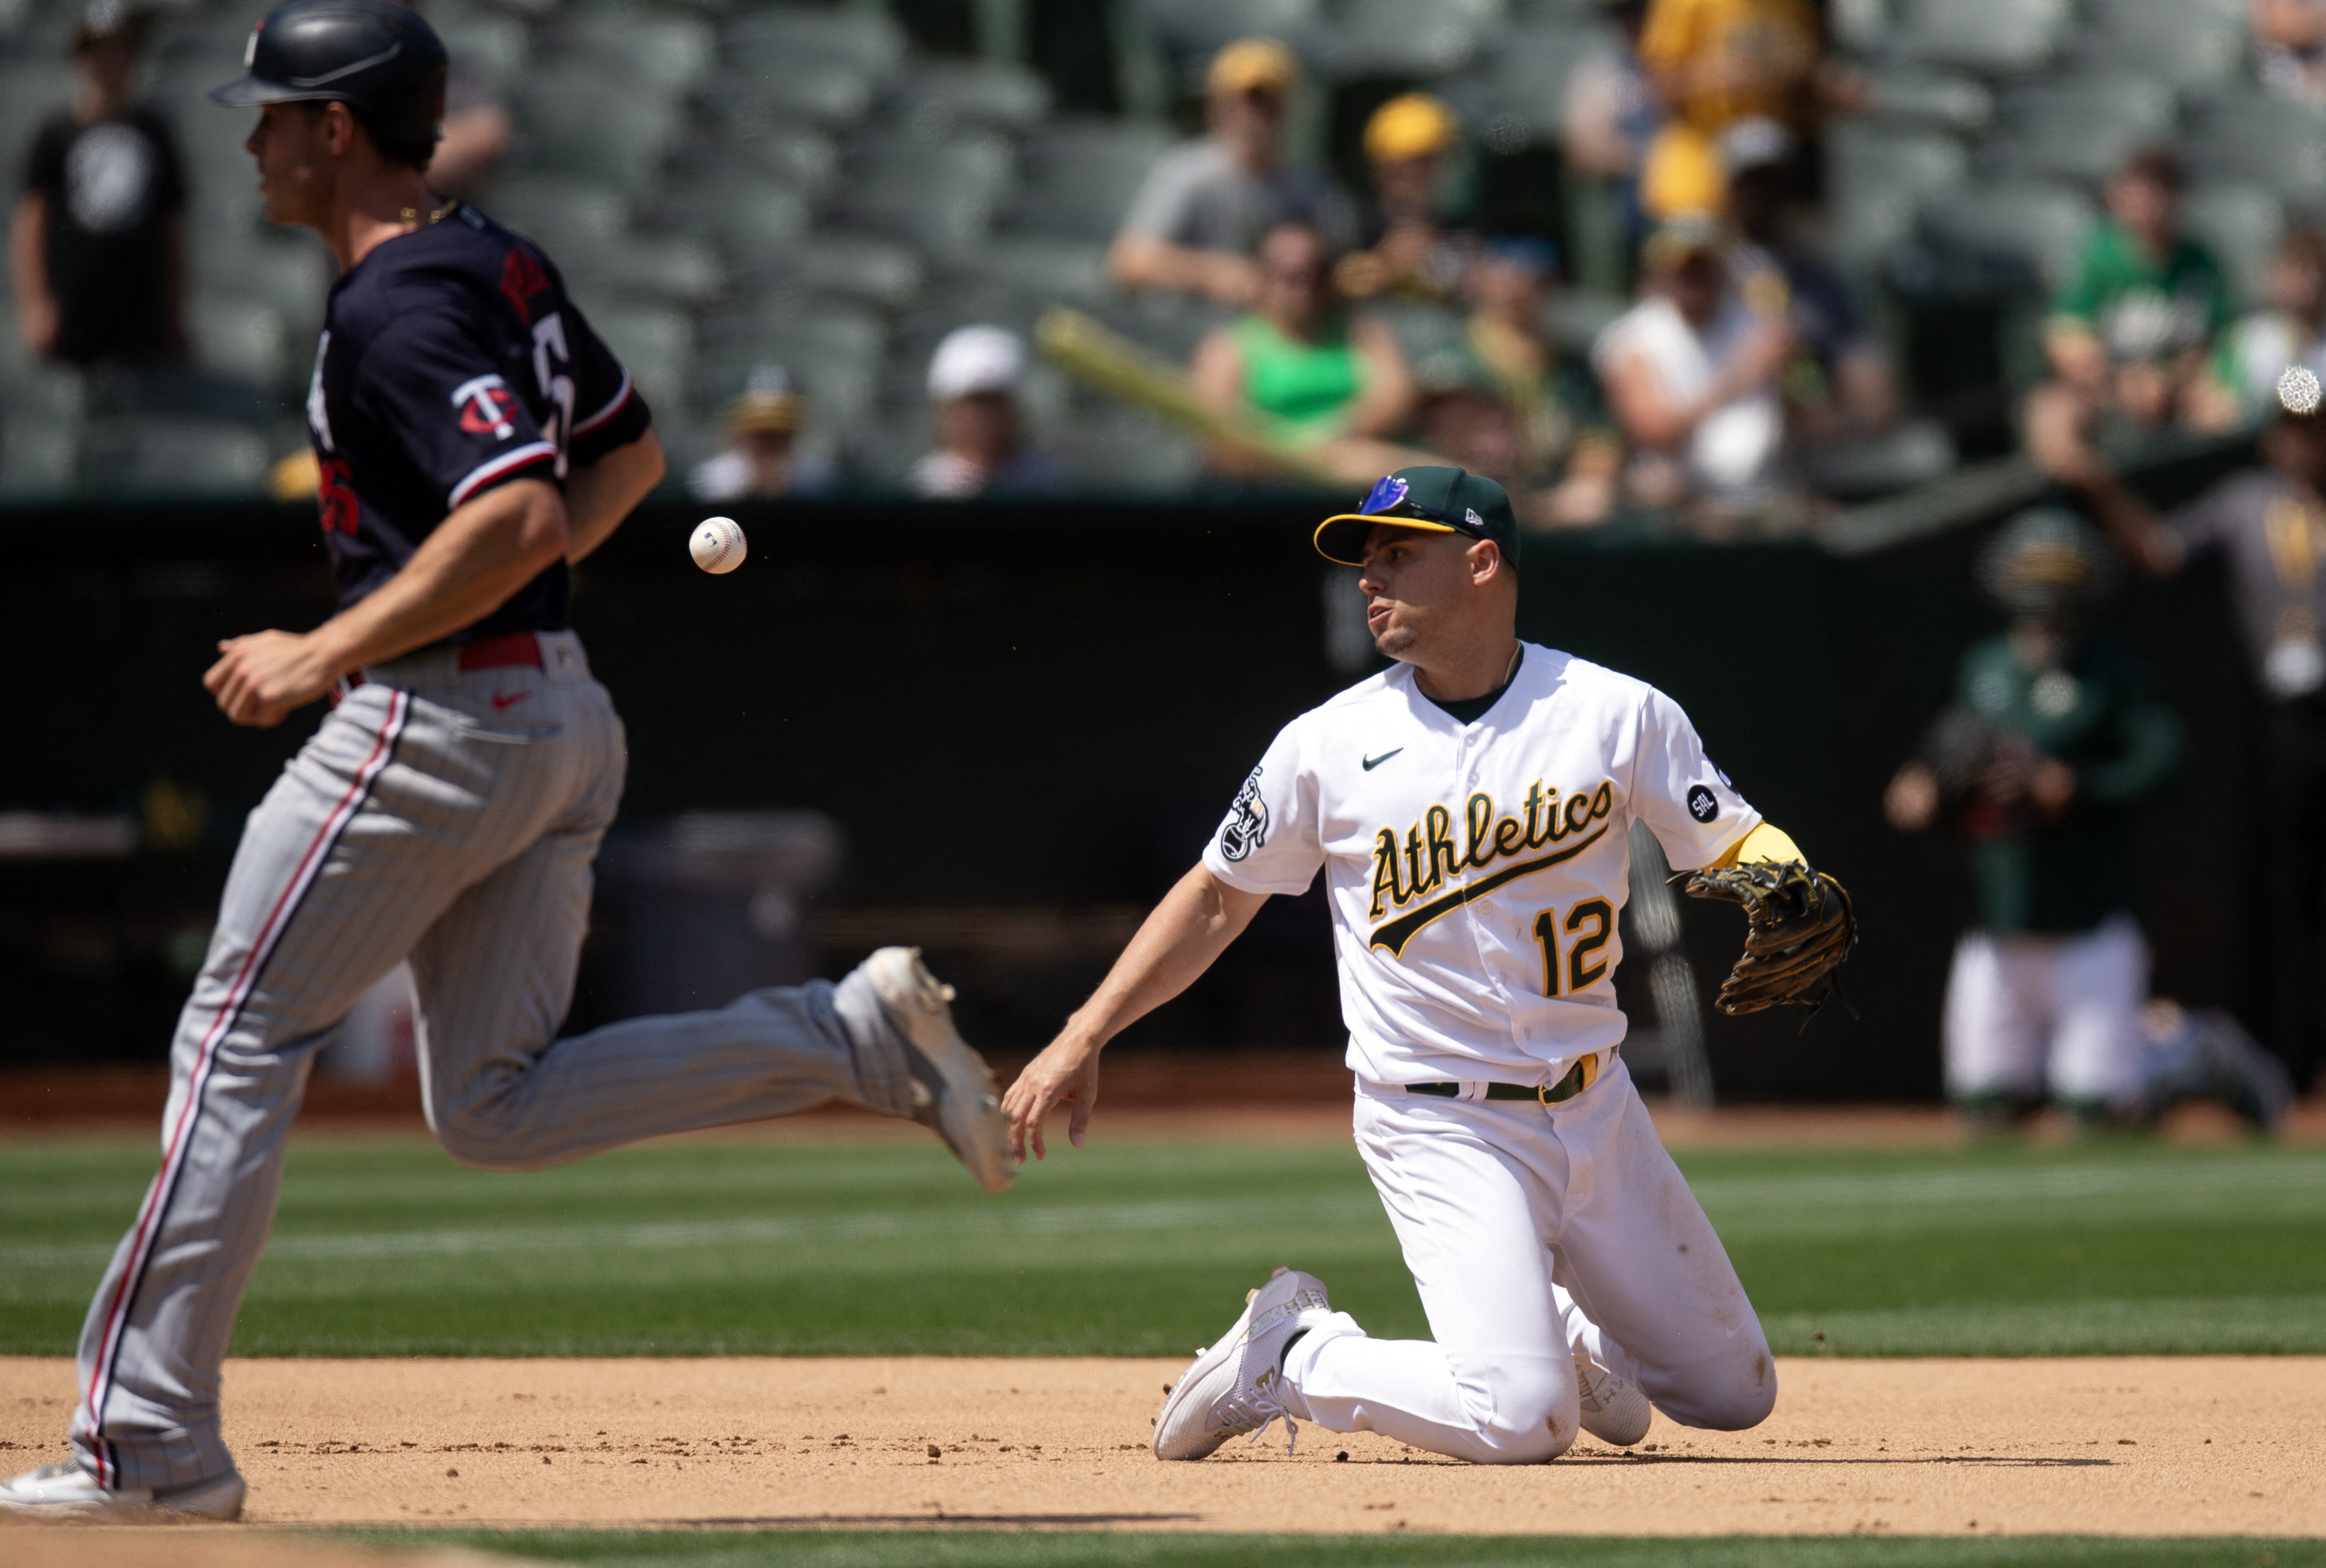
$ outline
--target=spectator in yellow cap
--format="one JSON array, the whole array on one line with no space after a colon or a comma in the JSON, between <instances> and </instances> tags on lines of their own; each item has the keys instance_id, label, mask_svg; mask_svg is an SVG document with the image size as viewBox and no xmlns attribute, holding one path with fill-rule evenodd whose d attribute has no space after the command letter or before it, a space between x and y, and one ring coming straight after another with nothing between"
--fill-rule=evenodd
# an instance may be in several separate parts
<instances>
[{"instance_id":1,"label":"spectator in yellow cap","mask_svg":"<svg viewBox=\"0 0 2326 1568\"><path fill-rule=\"evenodd\" d=\"M820 487L818 465L801 463L795 448L805 404L781 365L763 365L753 368L743 392L728 404L725 413L727 449L692 470L688 482L689 492L698 500L715 501L775 496Z\"/></svg>"},{"instance_id":2,"label":"spectator in yellow cap","mask_svg":"<svg viewBox=\"0 0 2326 1568\"><path fill-rule=\"evenodd\" d=\"M1240 307L1256 300L1261 282L1256 257L1261 239L1275 226L1289 221L1311 225L1338 251L1353 241L1354 225L1350 205L1330 181L1317 171L1286 166L1281 147L1289 98L1298 81L1298 64L1289 48L1275 40L1253 38L1229 44L1212 61L1207 84L1206 134L1164 153L1149 172L1107 255L1109 274L1121 288L1186 292Z\"/></svg>"},{"instance_id":3,"label":"spectator in yellow cap","mask_svg":"<svg viewBox=\"0 0 2326 1568\"><path fill-rule=\"evenodd\" d=\"M1343 258L1335 279L1343 294L1356 299L1392 292L1427 298L1449 298L1460 286L1463 255L1447 235L1451 164L1461 141L1461 122L1446 102L1428 93L1411 92L1389 99L1371 116L1363 137L1373 195L1362 224L1362 248Z\"/></svg>"}]
</instances>

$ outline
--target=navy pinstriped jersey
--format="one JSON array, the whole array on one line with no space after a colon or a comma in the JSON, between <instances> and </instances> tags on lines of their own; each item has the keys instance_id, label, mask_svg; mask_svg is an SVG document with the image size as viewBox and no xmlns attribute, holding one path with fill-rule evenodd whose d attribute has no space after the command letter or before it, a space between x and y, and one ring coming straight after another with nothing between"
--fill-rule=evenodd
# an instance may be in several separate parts
<instances>
[{"instance_id":1,"label":"navy pinstriped jersey","mask_svg":"<svg viewBox=\"0 0 2326 1568\"><path fill-rule=\"evenodd\" d=\"M331 293L306 409L321 473L320 508L341 608L358 602L395 574L451 510L490 487L522 478L563 482L571 463L584 465L645 433L651 416L623 368L567 299L556 270L536 247L463 204L432 225L381 244L339 280ZM461 642L568 626L568 571L562 561L545 569L492 614L449 639Z\"/></svg>"}]
</instances>

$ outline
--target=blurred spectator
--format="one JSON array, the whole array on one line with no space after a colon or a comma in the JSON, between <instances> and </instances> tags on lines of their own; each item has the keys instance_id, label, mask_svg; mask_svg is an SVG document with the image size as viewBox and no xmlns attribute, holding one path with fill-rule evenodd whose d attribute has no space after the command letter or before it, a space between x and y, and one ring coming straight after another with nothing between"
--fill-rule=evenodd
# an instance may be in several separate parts
<instances>
[{"instance_id":1,"label":"blurred spectator","mask_svg":"<svg viewBox=\"0 0 2326 1568\"><path fill-rule=\"evenodd\" d=\"M1804 129L1819 103L1855 107L1865 96L1854 74L1822 60L1816 13L1808 0L1651 0L1638 47L1640 59L1670 117L1646 150L1641 178L1641 205L1658 220L1688 212L1719 212L1725 202L1725 177L1717 145L1722 129L1740 119L1761 116Z\"/></svg>"},{"instance_id":2,"label":"blurred spectator","mask_svg":"<svg viewBox=\"0 0 2326 1568\"><path fill-rule=\"evenodd\" d=\"M2288 230L2273 256L2265 284L2267 304L2247 315L2227 335L2212 362L2207 393L2222 400L2224 406L2201 422L2226 425L2264 416L2277 409L2277 380L2288 366L2298 366L2326 378L2326 233L2303 224Z\"/></svg>"},{"instance_id":3,"label":"blurred spectator","mask_svg":"<svg viewBox=\"0 0 2326 1568\"><path fill-rule=\"evenodd\" d=\"M1528 237L1485 241L1468 272L1466 292L1473 307L1461 335L1459 380L1484 394L1500 416L1443 396L1434 401L1424 421L1424 444L1505 485L1525 526L1541 528L1588 525L1604 520L1613 509L1623 448L1587 366L1563 357L1543 329L1542 318L1556 254L1548 242ZM1490 459L1483 431L1507 427L1508 459L1499 465Z\"/></svg>"},{"instance_id":4,"label":"blurred spectator","mask_svg":"<svg viewBox=\"0 0 2326 1568\"><path fill-rule=\"evenodd\" d=\"M2266 841L2274 979L2272 1039L2297 1081L2312 1078L2326 1056L2326 415L2282 413L2261 436L2264 467L2231 476L2165 523L2128 495L2102 515L2134 563L2153 577L2172 576L2198 556L2217 552L2225 558L2255 676L2268 702L2264 731L2269 806Z\"/></svg>"},{"instance_id":5,"label":"blurred spectator","mask_svg":"<svg viewBox=\"0 0 2326 1568\"><path fill-rule=\"evenodd\" d=\"M2275 95L2301 101L2326 103L2326 0L2252 0L2251 19L2262 82Z\"/></svg>"},{"instance_id":6,"label":"blurred spectator","mask_svg":"<svg viewBox=\"0 0 2326 1568\"><path fill-rule=\"evenodd\" d=\"M1260 292L1259 268L1253 258L1263 236L1283 221L1305 222L1325 235L1336 251L1352 240L1353 221L1345 198L1319 172L1284 167L1280 154L1288 98L1298 81L1298 68L1291 51L1274 40L1254 38L1230 43L1214 57L1208 74L1207 135L1165 153L1149 172L1107 255L1108 274L1120 287L1192 292L1233 306L1249 305Z\"/></svg>"},{"instance_id":7,"label":"blurred spectator","mask_svg":"<svg viewBox=\"0 0 2326 1568\"><path fill-rule=\"evenodd\" d=\"M2138 1016L2147 995L2148 948L2132 914L2135 887L2130 805L2163 784L2181 753L2180 721L2154 693L2152 672L2129 652L2089 632L2112 565L2092 531L2067 512L2044 506L2019 514L1996 536L1982 562L1986 589L2013 617L2007 634L1976 645L1963 656L1954 704L1935 723L1919 757L1900 769L1884 793L1884 813L1901 831L1921 831L1944 821L1968 840L1978 895L1977 923L1959 940L1947 991L1943 1026L1947 1093L1975 1125L2001 1126L2052 1100L2093 1125L2137 1119L2153 1103Z\"/></svg>"},{"instance_id":8,"label":"blurred spectator","mask_svg":"<svg viewBox=\"0 0 2326 1568\"><path fill-rule=\"evenodd\" d=\"M1449 298L1458 291L1465 257L1447 232L1450 160L1461 142L1461 121L1440 98L1419 92L1401 95L1384 103L1369 120L1363 139L1372 190L1360 223L1363 248L1340 258L1334 283L1344 297L1357 299L1391 292L1430 299Z\"/></svg>"},{"instance_id":9,"label":"blurred spectator","mask_svg":"<svg viewBox=\"0 0 2326 1568\"><path fill-rule=\"evenodd\" d=\"M1572 171L1626 182L1637 181L1647 148L1662 123L1662 112L1655 89L1639 59L1638 46L1649 9L1648 0L1602 0L1602 12L1614 28L1620 42L1589 52L1572 68L1566 85L1561 111L1561 149L1566 166Z\"/></svg>"},{"instance_id":10,"label":"blurred spectator","mask_svg":"<svg viewBox=\"0 0 2326 1568\"><path fill-rule=\"evenodd\" d=\"M726 450L697 466L689 476L688 489L697 500L721 501L810 492L823 488L827 478L815 465L803 462L795 447L805 404L782 366L764 365L753 368L744 392L732 400L725 410Z\"/></svg>"},{"instance_id":11,"label":"blurred spectator","mask_svg":"<svg viewBox=\"0 0 2326 1568\"><path fill-rule=\"evenodd\" d=\"M1053 459L1024 444L1017 391L1026 367L1025 348L1016 334L997 326L975 325L956 329L941 341L932 359L927 382L939 444L916 464L909 478L911 490L927 499L963 499L982 495L1047 491L1057 487L1064 477Z\"/></svg>"},{"instance_id":12,"label":"blurred spectator","mask_svg":"<svg viewBox=\"0 0 2326 1568\"><path fill-rule=\"evenodd\" d=\"M1813 220L1801 196L1796 137L1774 120L1755 117L1735 121L1721 134L1720 145L1728 182L1726 211L1739 239L1731 256L1744 298L1789 318L1800 349L1783 379L1795 429L1812 441L1870 432L1891 425L1899 413L1898 385L1889 354L1873 331L1850 284L1812 243Z\"/></svg>"},{"instance_id":13,"label":"blurred spectator","mask_svg":"<svg viewBox=\"0 0 2326 1568\"><path fill-rule=\"evenodd\" d=\"M1774 498L1785 424L1778 376L1795 348L1794 333L1780 309L1756 308L1734 285L1724 230L1706 218L1680 218L1661 227L1642 250L1642 299L1602 333L1593 357L1619 429L1635 453L1627 479L1635 499L1648 506L1670 506L1693 498L1703 521L1712 524L1763 510Z\"/></svg>"},{"instance_id":14,"label":"blurred spectator","mask_svg":"<svg viewBox=\"0 0 2326 1568\"><path fill-rule=\"evenodd\" d=\"M508 151L514 128L512 118L490 71L456 52L451 60L446 84L445 116L440 125L441 137L427 169L429 188L440 194L467 198L481 186ZM425 9L419 0L398 0L417 9Z\"/></svg>"},{"instance_id":15,"label":"blurred spectator","mask_svg":"<svg viewBox=\"0 0 2326 1568\"><path fill-rule=\"evenodd\" d=\"M97 0L76 33L73 54L78 80L72 107L44 123L34 139L13 227L12 255L19 332L33 355L73 363L173 360L185 355L185 183L173 138L160 116L131 97L143 45L144 23L112 0Z\"/></svg>"},{"instance_id":16,"label":"blurred spectator","mask_svg":"<svg viewBox=\"0 0 2326 1568\"><path fill-rule=\"evenodd\" d=\"M1194 352L1188 375L1195 394L1221 413L1257 424L1273 444L1348 483L1363 484L1418 459L1415 453L1388 444L1386 438L1407 422L1415 409L1412 377L1395 336L1379 321L1349 316L1332 287L1327 244L1315 228L1289 221L1271 229L1261 246L1259 293L1253 310L1205 335ZM1214 467L1254 477L1261 473L1246 457L1215 450Z\"/></svg>"},{"instance_id":17,"label":"blurred spectator","mask_svg":"<svg viewBox=\"0 0 2326 1568\"><path fill-rule=\"evenodd\" d=\"M2097 492L2116 485L2089 444L2092 426L2103 419L2146 431L2205 411L2203 384L2208 351L2229 320L2229 293L2223 274L2209 250L2180 230L2179 212L2183 171L2172 153L2158 148L2138 153L2107 183L2107 213L2084 239L2060 287L2045 329L2044 347L2054 377L2031 393L2025 411L2029 453L2042 472L2063 482Z\"/></svg>"}]
</instances>

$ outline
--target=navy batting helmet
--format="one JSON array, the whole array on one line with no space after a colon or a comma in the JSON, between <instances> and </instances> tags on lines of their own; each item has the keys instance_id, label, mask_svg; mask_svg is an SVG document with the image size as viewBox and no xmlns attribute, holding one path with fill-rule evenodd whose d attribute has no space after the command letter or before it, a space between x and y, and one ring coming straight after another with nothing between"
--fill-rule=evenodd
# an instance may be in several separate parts
<instances>
[{"instance_id":1,"label":"navy batting helmet","mask_svg":"<svg viewBox=\"0 0 2326 1568\"><path fill-rule=\"evenodd\" d=\"M432 148L441 135L448 54L435 32L417 12L390 0L285 0L256 24L246 47L246 76L210 92L212 101L236 107L300 101L336 100L346 103L383 149L410 153Z\"/></svg>"}]
</instances>

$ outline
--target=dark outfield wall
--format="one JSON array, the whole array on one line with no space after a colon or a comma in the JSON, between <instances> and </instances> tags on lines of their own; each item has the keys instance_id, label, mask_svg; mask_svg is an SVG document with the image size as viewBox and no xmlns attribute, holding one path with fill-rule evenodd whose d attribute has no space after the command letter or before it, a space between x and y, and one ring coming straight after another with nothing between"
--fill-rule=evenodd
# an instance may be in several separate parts
<instances>
[{"instance_id":1,"label":"dark outfield wall","mask_svg":"<svg viewBox=\"0 0 2326 1568\"><path fill-rule=\"evenodd\" d=\"M1347 682L1324 659L1324 571L1307 545L1312 506L776 506L743 512L753 557L725 580L693 569L683 544L697 507L653 506L582 572L576 619L631 728L627 824L693 809L816 808L845 828L849 869L816 909L1045 905L1074 912L1149 902L1183 869L1279 723ZM1681 700L1738 786L1857 894L1866 938L1847 988L1861 1017L1714 1019L1715 1068L1725 1098L1923 1098L1937 1091L1937 1008L1949 947L1969 901L1955 851L1891 834L1878 818L1880 787L1947 692L1960 648L1995 624L1968 585L1982 527L1846 561L1805 545L1709 549L1532 542L1523 574L1526 634L1644 677ZM0 645L9 674L0 808L133 812L199 799L207 814L196 848L70 865L0 861L0 1062L158 1058L240 821L313 717L261 734L226 726L198 686L218 637L263 626L306 626L326 613L321 544L306 508L169 508L0 513L10 567L0 585ZM2114 608L2112 627L2156 659L2191 728L2187 779L2146 813L2143 862L2160 988L2201 1003L2247 997L2250 700L2219 580L2132 589ZM1336 1009L1318 899L1276 905L1211 980L1133 1035L1147 1045L1334 1045ZM1088 952L1028 968L966 970L970 1023L1003 1051L1033 1048L1097 977ZM1721 906L1691 908L1689 942L1707 984L1733 957L1741 922ZM576 1024L607 1013L602 953L587 965Z\"/></svg>"}]
</instances>

